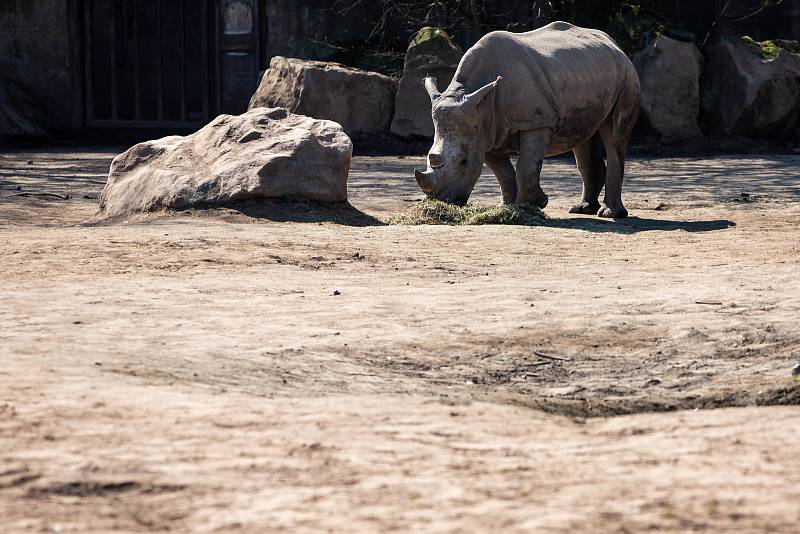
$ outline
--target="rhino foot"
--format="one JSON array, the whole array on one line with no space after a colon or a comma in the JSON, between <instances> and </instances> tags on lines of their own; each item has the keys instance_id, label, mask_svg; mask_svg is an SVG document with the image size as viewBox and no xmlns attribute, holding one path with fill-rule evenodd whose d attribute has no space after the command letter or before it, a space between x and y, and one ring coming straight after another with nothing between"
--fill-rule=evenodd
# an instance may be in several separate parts
<instances>
[{"instance_id":1,"label":"rhino foot","mask_svg":"<svg viewBox=\"0 0 800 534\"><path fill-rule=\"evenodd\" d=\"M623 206L615 207L616 208L609 207L604 203L597 212L597 216L607 218L626 218L628 214L627 210Z\"/></svg>"},{"instance_id":2,"label":"rhino foot","mask_svg":"<svg viewBox=\"0 0 800 534\"><path fill-rule=\"evenodd\" d=\"M582 201L582 202L576 205L571 207L569 210L570 213L579 214L583 214L592 215L597 214L600 208L600 204L597 202Z\"/></svg>"},{"instance_id":3,"label":"rhino foot","mask_svg":"<svg viewBox=\"0 0 800 534\"><path fill-rule=\"evenodd\" d=\"M544 209L548 205L549 197L543 192L541 192L534 197L523 200L518 196L516 200L516 204L521 207L526 206L538 207L540 209Z\"/></svg>"}]
</instances>

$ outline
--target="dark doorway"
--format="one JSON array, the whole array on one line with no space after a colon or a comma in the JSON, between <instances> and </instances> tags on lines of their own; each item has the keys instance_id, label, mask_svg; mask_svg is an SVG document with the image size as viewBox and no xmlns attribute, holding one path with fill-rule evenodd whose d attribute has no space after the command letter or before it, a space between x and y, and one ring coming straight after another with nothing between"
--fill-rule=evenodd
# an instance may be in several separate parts
<instances>
[{"instance_id":1,"label":"dark doorway","mask_svg":"<svg viewBox=\"0 0 800 534\"><path fill-rule=\"evenodd\" d=\"M252 0L217 0L217 8L216 43L218 47L216 55L218 62L216 70L219 74L218 89L218 110L222 113L240 113L245 110L258 83L260 36L260 17L258 1Z\"/></svg>"},{"instance_id":2,"label":"dark doorway","mask_svg":"<svg viewBox=\"0 0 800 534\"><path fill-rule=\"evenodd\" d=\"M91 128L133 128L186 129L202 126L218 113L243 113L258 82L258 73L262 65L260 43L259 2L255 0L84 0L86 124Z\"/></svg>"}]
</instances>

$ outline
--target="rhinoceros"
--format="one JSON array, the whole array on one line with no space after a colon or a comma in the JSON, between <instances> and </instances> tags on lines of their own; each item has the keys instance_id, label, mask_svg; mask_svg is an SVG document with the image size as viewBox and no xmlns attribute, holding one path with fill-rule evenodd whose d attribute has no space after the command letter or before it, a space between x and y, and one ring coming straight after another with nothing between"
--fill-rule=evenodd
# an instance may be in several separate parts
<instances>
[{"instance_id":1,"label":"rhinoceros","mask_svg":"<svg viewBox=\"0 0 800 534\"><path fill-rule=\"evenodd\" d=\"M626 150L639 110L640 84L633 64L608 35L598 30L583 28L564 22L555 22L528 33L493 32L484 36L464 55L448 88L440 94L434 78L425 78L424 85L430 95L435 132L425 171L415 170L416 181L427 197L461 205L466 203L481 173L484 162L493 170L499 182L504 202L545 207L549 199L539 184L543 158L573 151L583 182L582 199L570 212L618 218L628 216L621 197ZM514 155L520 155L515 170L510 158ZM604 185L605 191L603 203L597 201Z\"/></svg>"}]
</instances>

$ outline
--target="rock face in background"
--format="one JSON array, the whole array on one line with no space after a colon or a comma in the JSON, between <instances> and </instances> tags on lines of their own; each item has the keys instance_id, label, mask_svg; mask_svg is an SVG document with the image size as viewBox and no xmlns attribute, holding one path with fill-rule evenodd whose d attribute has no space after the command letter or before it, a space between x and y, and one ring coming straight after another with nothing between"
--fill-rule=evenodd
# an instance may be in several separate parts
<instances>
[{"instance_id":1,"label":"rock face in background","mask_svg":"<svg viewBox=\"0 0 800 534\"><path fill-rule=\"evenodd\" d=\"M8 96L0 96L0 143L3 137L10 139L42 136L47 132L59 137L71 137L83 124L83 91L84 79L81 46L83 39L78 9L80 2L57 0L40 0L19 2L0 0L0 92L10 93L14 104L12 108L7 108ZM18 118L21 113L25 119Z\"/></svg>"},{"instance_id":2,"label":"rock face in background","mask_svg":"<svg viewBox=\"0 0 800 534\"><path fill-rule=\"evenodd\" d=\"M780 48L774 58L765 57L758 46L736 38L725 38L710 46L706 52L707 65L704 86L702 106L709 127L724 134L766 138L776 141L783 140L796 125L800 116L800 56Z\"/></svg>"},{"instance_id":3,"label":"rock face in background","mask_svg":"<svg viewBox=\"0 0 800 534\"><path fill-rule=\"evenodd\" d=\"M395 102L395 112L391 127L391 132L401 137L408 138L416 136L425 137L432 137L434 133L433 123L431 117L431 101L423 85L424 78L428 75L437 78L440 90L444 91L451 81L463 53L443 30L428 27L418 31L407 50L403 72Z\"/></svg>"},{"instance_id":4,"label":"rock face in background","mask_svg":"<svg viewBox=\"0 0 800 534\"><path fill-rule=\"evenodd\" d=\"M700 78L702 70L702 55L693 43L680 41L664 36L653 36L648 39L648 45L633 57L641 83L641 105L643 117L657 136L659 143L666 145L686 143L702 138L702 133L697 122L700 110Z\"/></svg>"},{"instance_id":5,"label":"rock face in background","mask_svg":"<svg viewBox=\"0 0 800 534\"><path fill-rule=\"evenodd\" d=\"M172 136L136 145L113 160L107 183L101 195L101 210L105 216L116 216L128 213L152 211L165 208L179 209L223 205L238 201L279 197L308 199L323 202L345 201L347 197L347 180L352 152L352 142L337 123L292 114L281 108L255 108L239 116L221 115L197 132L186 137Z\"/></svg>"},{"instance_id":6,"label":"rock face in background","mask_svg":"<svg viewBox=\"0 0 800 534\"><path fill-rule=\"evenodd\" d=\"M397 84L396 80L384 75L346 67L336 63L303 60L291 58L275 57L270 61L270 67L264 74L257 90L251 99L249 108L264 107L283 107L292 112L320 119L326 119L338 122L347 134L371 134L388 132L392 118Z\"/></svg>"},{"instance_id":7,"label":"rock face in background","mask_svg":"<svg viewBox=\"0 0 800 534\"><path fill-rule=\"evenodd\" d=\"M0 141L8 139L42 137L46 135L40 125L45 121L37 103L33 101L29 94L18 87L13 82L0 80Z\"/></svg>"}]
</instances>

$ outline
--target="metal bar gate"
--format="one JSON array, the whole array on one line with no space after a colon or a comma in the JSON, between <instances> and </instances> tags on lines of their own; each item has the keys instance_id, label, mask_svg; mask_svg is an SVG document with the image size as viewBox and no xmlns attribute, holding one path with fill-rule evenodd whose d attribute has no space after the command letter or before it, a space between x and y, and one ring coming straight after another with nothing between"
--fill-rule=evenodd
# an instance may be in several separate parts
<instances>
[{"instance_id":1,"label":"metal bar gate","mask_svg":"<svg viewBox=\"0 0 800 534\"><path fill-rule=\"evenodd\" d=\"M86 121L88 127L146 127L179 128L196 127L206 123L211 117L210 105L212 96L210 49L211 8L209 0L85 0L85 67Z\"/></svg>"}]
</instances>

